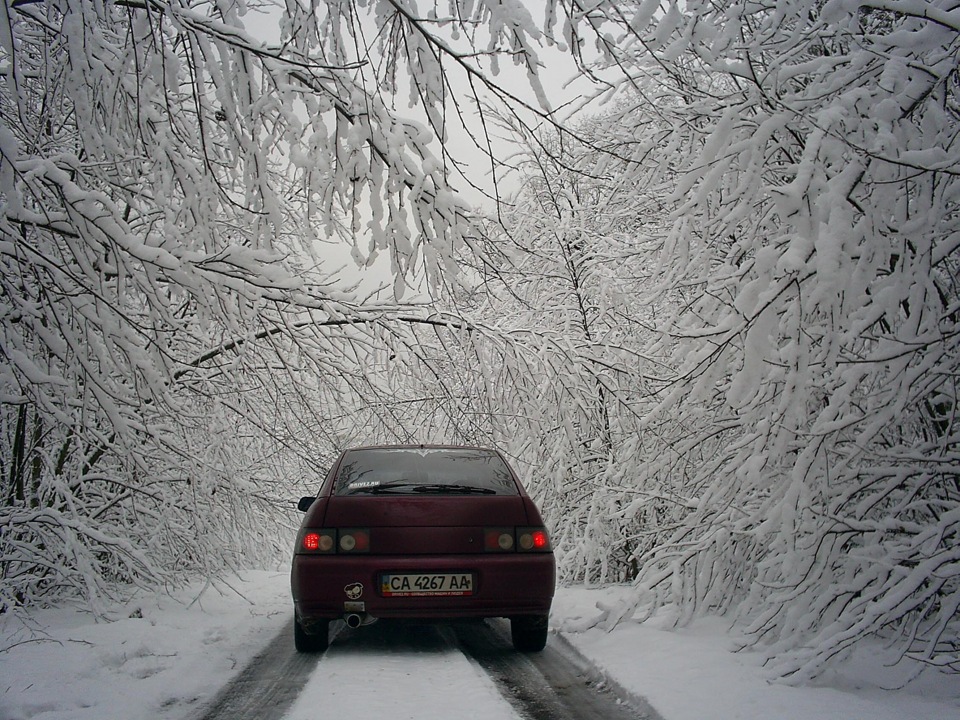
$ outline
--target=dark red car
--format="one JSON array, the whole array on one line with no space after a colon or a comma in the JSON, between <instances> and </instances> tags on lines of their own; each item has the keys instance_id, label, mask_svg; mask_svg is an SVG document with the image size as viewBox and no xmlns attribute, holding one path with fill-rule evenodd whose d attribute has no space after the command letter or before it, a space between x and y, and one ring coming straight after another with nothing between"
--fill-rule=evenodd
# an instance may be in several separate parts
<instances>
[{"instance_id":1,"label":"dark red car","mask_svg":"<svg viewBox=\"0 0 960 720\"><path fill-rule=\"evenodd\" d=\"M295 645L301 653L326 649L330 621L341 618L353 628L381 618L412 618L429 619L509 617L514 647L522 651L540 651L547 640L547 622L555 587L555 562L548 535L539 512L503 456L497 450L457 446L390 446L347 449L332 466L317 496L301 498L299 508L306 512L297 538L290 579L295 608Z\"/></svg>"}]
</instances>

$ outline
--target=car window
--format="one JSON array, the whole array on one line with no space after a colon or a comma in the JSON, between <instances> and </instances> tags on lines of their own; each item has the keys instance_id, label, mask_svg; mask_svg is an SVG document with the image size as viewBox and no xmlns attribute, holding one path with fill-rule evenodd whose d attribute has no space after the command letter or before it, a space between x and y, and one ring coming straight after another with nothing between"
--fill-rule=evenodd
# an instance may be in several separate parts
<instances>
[{"instance_id":1,"label":"car window","mask_svg":"<svg viewBox=\"0 0 960 720\"><path fill-rule=\"evenodd\" d=\"M417 448L408 449L379 448L348 451L341 462L335 487L335 495L388 494L479 494L518 495L519 493L508 467L495 451L479 449L461 449Z\"/></svg>"}]
</instances>

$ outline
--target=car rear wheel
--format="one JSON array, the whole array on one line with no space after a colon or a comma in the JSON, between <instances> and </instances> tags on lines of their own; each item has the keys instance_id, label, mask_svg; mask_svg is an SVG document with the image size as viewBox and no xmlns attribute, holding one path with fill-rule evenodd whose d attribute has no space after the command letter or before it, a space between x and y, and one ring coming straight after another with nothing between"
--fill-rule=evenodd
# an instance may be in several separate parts
<instances>
[{"instance_id":1,"label":"car rear wheel","mask_svg":"<svg viewBox=\"0 0 960 720\"><path fill-rule=\"evenodd\" d=\"M548 631L548 615L540 616L524 616L511 618L511 635L514 648L521 652L538 652L543 650L546 644Z\"/></svg>"},{"instance_id":2,"label":"car rear wheel","mask_svg":"<svg viewBox=\"0 0 960 720\"><path fill-rule=\"evenodd\" d=\"M329 621L319 621L311 625L311 634L307 633L298 619L294 617L294 636L296 651L303 653L315 653L324 651L328 648Z\"/></svg>"}]
</instances>

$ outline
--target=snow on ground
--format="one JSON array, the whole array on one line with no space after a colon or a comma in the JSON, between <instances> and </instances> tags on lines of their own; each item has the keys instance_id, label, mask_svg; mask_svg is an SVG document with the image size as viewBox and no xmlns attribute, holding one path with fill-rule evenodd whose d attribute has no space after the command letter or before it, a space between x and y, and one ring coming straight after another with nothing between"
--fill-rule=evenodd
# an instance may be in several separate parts
<instances>
[{"instance_id":1,"label":"snow on ground","mask_svg":"<svg viewBox=\"0 0 960 720\"><path fill-rule=\"evenodd\" d=\"M314 673L292 709L285 715L284 720L317 720L319 707L324 718L352 718L356 720L449 720L457 718L475 718L485 720L517 720L516 713L481 669L455 648L410 647L410 633L405 633L403 645L362 647L359 652L353 647L331 646L322 665L323 672ZM439 639L435 632L427 635Z\"/></svg>"},{"instance_id":2,"label":"snow on ground","mask_svg":"<svg viewBox=\"0 0 960 720\"><path fill-rule=\"evenodd\" d=\"M129 604L106 620L94 621L89 615L67 609L35 613L30 629L10 618L0 618L0 720L147 720L179 720L193 715L291 619L287 572L255 572L236 580L176 593L176 599L161 595ZM881 687L896 680L891 671L860 658L821 681L818 687L793 688L767 682L756 655L730 652L736 640L718 620L701 621L688 628L673 631L664 620L623 624L612 632L564 633L564 637L618 685L647 698L666 720L949 720L960 717L960 676L935 674L894 692ZM464 707L483 720L507 720L517 717L476 665L452 649L364 643L358 634L358 647L332 647L285 720L315 719L317 707L324 707L324 717L350 717L355 719L461 717ZM616 589L559 589L551 624L560 630L593 613L598 599L609 600Z\"/></svg>"},{"instance_id":3,"label":"snow on ground","mask_svg":"<svg viewBox=\"0 0 960 720\"><path fill-rule=\"evenodd\" d=\"M756 653L732 651L738 641L725 622L716 618L697 621L690 627L675 629L668 618L654 618L643 623L625 622L609 633L598 629L563 635L611 680L631 692L643 696L667 720L960 720L960 676L931 671L903 689L884 690L902 683L904 669L885 668L872 657L858 657L819 681L816 687L792 687L768 681ZM608 603L616 589L603 590L570 588L558 592L551 624L560 628L595 614L598 599Z\"/></svg>"},{"instance_id":4,"label":"snow on ground","mask_svg":"<svg viewBox=\"0 0 960 720\"><path fill-rule=\"evenodd\" d=\"M250 573L245 579L190 588L171 598L164 594L141 598L112 614L108 620L94 621L89 614L66 609L38 612L33 619L35 626L29 629L11 618L0 618L0 720L178 720L191 714L246 664L257 650L268 642L291 617L287 573Z\"/></svg>"}]
</instances>

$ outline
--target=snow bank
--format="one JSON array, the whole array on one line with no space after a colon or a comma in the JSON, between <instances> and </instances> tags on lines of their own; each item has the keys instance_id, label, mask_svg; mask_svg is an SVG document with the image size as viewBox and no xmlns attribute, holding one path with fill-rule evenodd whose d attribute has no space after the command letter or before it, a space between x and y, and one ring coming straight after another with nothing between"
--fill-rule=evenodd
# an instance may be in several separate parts
<instances>
[{"instance_id":1,"label":"snow bank","mask_svg":"<svg viewBox=\"0 0 960 720\"><path fill-rule=\"evenodd\" d=\"M242 578L165 596L144 598L117 611L111 619L96 621L88 614L68 609L36 612L31 618L29 628L9 617L0 621L0 720L100 720L110 718L163 720L193 717L292 618L286 571L248 573ZM718 619L707 619L683 629L672 629L666 617L641 623L626 621L610 632L563 633L566 639L615 683L648 700L666 720L942 720L960 717L960 677L932 673L903 688L894 689L903 679L898 669L879 666L875 656L859 655L821 680L818 687L790 687L768 683L756 655L732 652L739 639ZM401 636L395 647L358 636L349 648L332 647L287 716L288 720L313 717L317 707L361 720L385 717L454 718L467 707L474 717L503 720L516 717L508 703L499 697L491 680L454 648L420 647ZM560 632L595 614L597 602L615 600L626 588L560 588L551 622Z\"/></svg>"},{"instance_id":2,"label":"snow bank","mask_svg":"<svg viewBox=\"0 0 960 720\"><path fill-rule=\"evenodd\" d=\"M0 720L102 720L109 718L128 720L158 720L186 717L215 695L292 616L287 572L250 572L242 578L206 586L195 586L172 597L161 595L142 599L116 611L111 618L97 621L84 611L67 609L37 612L27 627L13 617L0 620Z\"/></svg>"},{"instance_id":3,"label":"snow bank","mask_svg":"<svg viewBox=\"0 0 960 720\"><path fill-rule=\"evenodd\" d=\"M905 687L900 687L905 680L904 669L885 667L877 662L878 655L859 654L821 679L816 687L792 687L768 682L759 657L747 651L735 653L739 639L724 620L713 618L697 621L687 628L673 629L671 619L665 615L640 623L626 621L609 633L599 629L564 636L614 682L643 697L668 720L896 720L943 720L960 717L960 675L947 675L932 671ZM598 613L596 606L601 599L606 604L628 589L618 587L602 589L567 588L558 594L552 619L552 625L561 629Z\"/></svg>"}]
</instances>

